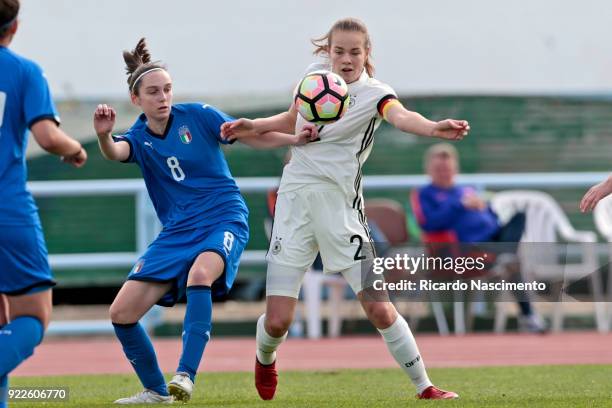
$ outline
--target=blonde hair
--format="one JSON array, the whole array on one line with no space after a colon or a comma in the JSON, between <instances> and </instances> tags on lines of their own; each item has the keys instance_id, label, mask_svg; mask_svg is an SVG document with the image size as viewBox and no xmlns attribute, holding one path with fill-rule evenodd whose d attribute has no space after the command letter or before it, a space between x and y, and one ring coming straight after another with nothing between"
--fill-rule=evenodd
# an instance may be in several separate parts
<instances>
[{"instance_id":1,"label":"blonde hair","mask_svg":"<svg viewBox=\"0 0 612 408\"><path fill-rule=\"evenodd\" d=\"M364 22L355 18L345 18L335 22L327 33L323 37L312 39L311 42L315 47L313 54L317 55L324 54L328 56L331 48L332 36L335 31L340 31L359 32L364 34L365 42L366 58L364 66L369 76L373 76L375 70L371 60L372 59L371 52L372 47L368 30Z\"/></svg>"}]
</instances>

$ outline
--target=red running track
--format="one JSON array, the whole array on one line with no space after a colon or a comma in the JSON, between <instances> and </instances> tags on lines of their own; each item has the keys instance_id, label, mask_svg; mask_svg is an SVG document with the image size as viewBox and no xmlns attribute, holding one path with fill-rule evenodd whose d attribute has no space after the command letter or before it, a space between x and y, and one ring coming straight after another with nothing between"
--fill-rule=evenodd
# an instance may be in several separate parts
<instances>
[{"instance_id":1,"label":"red running track","mask_svg":"<svg viewBox=\"0 0 612 408\"><path fill-rule=\"evenodd\" d=\"M417 339L427 367L461 367L562 364L612 364L612 334L574 332L544 336L519 334L498 335L484 334L473 334L460 337L442 337L435 335L418 335ZM19 367L13 374L19 376L64 375L115 373L132 373L132 369L126 360L119 344L114 338L73 340L49 339L36 349L35 355ZM339 339L308 340L290 339L279 350L279 368L286 370L328 370L344 368L378 368L397 367L380 337L344 337ZM225 371L251 371L254 363L255 338L227 339L213 338L207 348L200 370L212 372ZM162 370L168 372L175 371L180 353L181 344L179 339L156 339L154 343Z\"/></svg>"}]
</instances>

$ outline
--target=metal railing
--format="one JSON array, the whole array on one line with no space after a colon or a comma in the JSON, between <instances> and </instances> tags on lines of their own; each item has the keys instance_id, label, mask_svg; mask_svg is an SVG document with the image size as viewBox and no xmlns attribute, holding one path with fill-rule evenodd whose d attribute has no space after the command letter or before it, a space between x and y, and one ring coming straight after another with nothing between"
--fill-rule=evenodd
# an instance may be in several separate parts
<instances>
[{"instance_id":1,"label":"metal railing","mask_svg":"<svg viewBox=\"0 0 612 408\"><path fill-rule=\"evenodd\" d=\"M136 202L135 218L136 222L136 252L61 254L50 254L51 267L59 269L94 268L103 267L131 267L137 258L160 231L161 227L150 202L143 179L120 179L114 180L65 181L46 181L30 182L28 186L35 197L101 196L134 195ZM496 173L461 175L457 178L457 183L475 185L482 189L493 188L569 188L586 187L599 182L609 175L604 172L590 172L588 173ZM367 191L409 189L428 183L427 175L388 175L384 176L365 176L364 187ZM277 186L278 177L263 177L261 178L238 178L237 183L243 193L261 193ZM242 265L255 265L264 262L265 251L249 250L244 253L241 261Z\"/></svg>"},{"instance_id":2,"label":"metal railing","mask_svg":"<svg viewBox=\"0 0 612 408\"><path fill-rule=\"evenodd\" d=\"M73 254L50 254L49 259L52 268L65 270L122 267L131 268L138 258L160 231L161 227L148 196L143 179L111 179L113 180L63 181L38 181L28 183L28 187L35 197L105 196L130 195L135 196L136 244L136 252L81 253ZM604 172L574 173L503 173L469 174L458 176L457 183L474 185L482 189L535 188L585 188L603 180L609 175ZM387 175L383 176L365 176L364 189L370 191L409 189L423 185L429 181L426 175ZM62 334L87 333L113 331L108 321L101 326L92 321L62 325L52 325L49 332ZM237 178L237 184L243 193L264 193L278 185L278 177L262 177L260 178ZM240 264L245 266L265 264L265 250L248 250L243 253Z\"/></svg>"}]
</instances>

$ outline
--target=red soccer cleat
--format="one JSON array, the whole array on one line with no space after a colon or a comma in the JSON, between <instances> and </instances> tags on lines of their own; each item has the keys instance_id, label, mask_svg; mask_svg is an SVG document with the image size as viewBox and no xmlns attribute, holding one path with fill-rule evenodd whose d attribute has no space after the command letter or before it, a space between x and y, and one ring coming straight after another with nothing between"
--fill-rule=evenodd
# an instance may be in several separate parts
<instances>
[{"instance_id":1,"label":"red soccer cleat","mask_svg":"<svg viewBox=\"0 0 612 408\"><path fill-rule=\"evenodd\" d=\"M274 397L278 381L278 374L276 368L276 361L269 365L263 365L256 358L255 371L255 385L259 395L264 400L270 400Z\"/></svg>"},{"instance_id":2,"label":"red soccer cleat","mask_svg":"<svg viewBox=\"0 0 612 408\"><path fill-rule=\"evenodd\" d=\"M417 395L417 399L429 399L433 400L446 399L455 399L460 398L458 394L454 392L442 390L432 385L427 388L421 393Z\"/></svg>"}]
</instances>

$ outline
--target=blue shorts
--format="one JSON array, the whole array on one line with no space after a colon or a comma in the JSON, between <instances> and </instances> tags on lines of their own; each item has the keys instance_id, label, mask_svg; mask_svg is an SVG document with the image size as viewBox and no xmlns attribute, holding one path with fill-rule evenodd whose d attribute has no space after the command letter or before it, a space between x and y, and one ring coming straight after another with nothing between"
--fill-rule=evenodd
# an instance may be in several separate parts
<instances>
[{"instance_id":1,"label":"blue shorts","mask_svg":"<svg viewBox=\"0 0 612 408\"><path fill-rule=\"evenodd\" d=\"M156 303L162 306L172 306L185 295L189 270L196 259L202 252L214 252L220 255L225 265L223 274L212 284L212 295L216 298L226 295L231 288L237 274L240 258L249 238L248 226L241 223L223 223L215 226L170 232L162 231L137 262L128 276L127 280L133 280L155 282L172 282L172 288Z\"/></svg>"},{"instance_id":2,"label":"blue shorts","mask_svg":"<svg viewBox=\"0 0 612 408\"><path fill-rule=\"evenodd\" d=\"M41 225L12 226L0 225L0 293L12 296L35 293L52 287L56 284L53 278L48 261L48 254Z\"/></svg>"}]
</instances>

